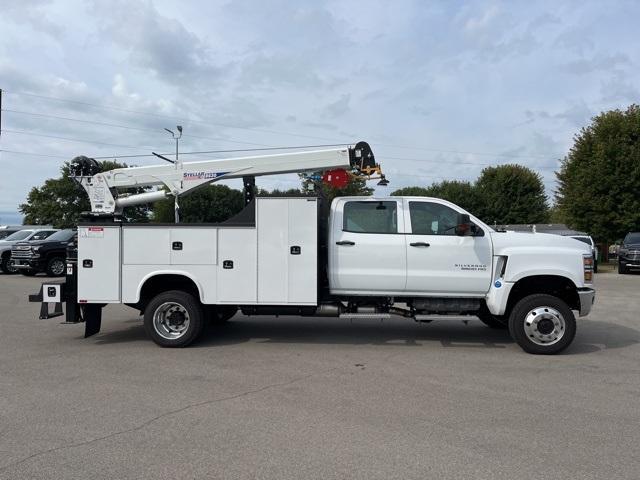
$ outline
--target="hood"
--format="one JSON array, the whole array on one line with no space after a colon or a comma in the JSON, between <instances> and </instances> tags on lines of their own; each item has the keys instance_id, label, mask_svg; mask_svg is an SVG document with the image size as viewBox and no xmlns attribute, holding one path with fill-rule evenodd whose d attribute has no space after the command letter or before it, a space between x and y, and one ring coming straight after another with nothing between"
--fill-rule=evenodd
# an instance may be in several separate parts
<instances>
[{"instance_id":1,"label":"hood","mask_svg":"<svg viewBox=\"0 0 640 480\"><path fill-rule=\"evenodd\" d=\"M545 248L557 250L560 249L577 253L588 254L592 253L591 245L578 241L574 238L551 234L527 232L506 232L491 232L494 246L494 254L499 255L502 249L523 248L527 248L536 249Z\"/></svg>"}]
</instances>

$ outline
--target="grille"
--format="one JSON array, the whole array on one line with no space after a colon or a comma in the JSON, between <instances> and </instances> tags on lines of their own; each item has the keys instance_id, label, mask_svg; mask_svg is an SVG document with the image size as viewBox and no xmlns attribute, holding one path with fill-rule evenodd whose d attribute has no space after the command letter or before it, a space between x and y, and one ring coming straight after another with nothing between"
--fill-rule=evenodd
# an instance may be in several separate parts
<instances>
[{"instance_id":1,"label":"grille","mask_svg":"<svg viewBox=\"0 0 640 480\"><path fill-rule=\"evenodd\" d=\"M25 251L21 251L14 249L12 249L12 255L11 253L12 258L31 258L32 254L29 250Z\"/></svg>"}]
</instances>

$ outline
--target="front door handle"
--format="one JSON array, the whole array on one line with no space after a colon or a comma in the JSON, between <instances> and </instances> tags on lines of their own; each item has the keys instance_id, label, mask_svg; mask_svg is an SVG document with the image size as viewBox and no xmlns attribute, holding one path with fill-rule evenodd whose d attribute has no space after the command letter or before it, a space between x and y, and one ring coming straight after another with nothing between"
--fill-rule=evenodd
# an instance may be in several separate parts
<instances>
[{"instance_id":1,"label":"front door handle","mask_svg":"<svg viewBox=\"0 0 640 480\"><path fill-rule=\"evenodd\" d=\"M410 243L410 246L415 247L429 247L430 245L429 243L423 242L414 242Z\"/></svg>"},{"instance_id":2,"label":"front door handle","mask_svg":"<svg viewBox=\"0 0 640 480\"><path fill-rule=\"evenodd\" d=\"M337 240L336 245L355 245L355 242L347 240L343 241L338 241Z\"/></svg>"}]
</instances>

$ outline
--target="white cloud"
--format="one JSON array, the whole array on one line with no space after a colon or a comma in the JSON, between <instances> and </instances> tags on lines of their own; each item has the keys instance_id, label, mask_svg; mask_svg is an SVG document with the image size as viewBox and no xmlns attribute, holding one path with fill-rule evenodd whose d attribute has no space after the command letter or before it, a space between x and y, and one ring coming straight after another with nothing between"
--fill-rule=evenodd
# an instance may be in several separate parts
<instances>
[{"instance_id":1,"label":"white cloud","mask_svg":"<svg viewBox=\"0 0 640 480\"><path fill-rule=\"evenodd\" d=\"M3 132L0 148L73 158L77 154L108 155L173 149L164 127L185 126L182 151L369 140L396 187L446 178L473 179L485 164L513 159L532 166L553 165L566 151L575 132L600 110L623 107L638 99L640 49L636 49L639 5L628 3L617 6L586 2L580 9L548 0L541 2L469 1L458 4L448 2L349 0L287 1L219 0L176 3L169 0L99 2L30 0L26 2L4 2L0 25L0 88L6 89L2 107L38 115L3 112L2 129L41 134L48 137ZM61 159L2 153L1 163L21 166L0 177L0 211L13 210L31 186L58 172ZM76 101L71 103L18 95L17 91ZM296 182L265 178L262 186ZM552 182L552 171L545 169L545 181ZM75 118L79 123L41 115ZM86 104L113 106L104 110ZM83 143L53 137L99 142ZM135 162L143 165L154 160L140 159ZM462 166L458 162L479 163Z\"/></svg>"}]
</instances>

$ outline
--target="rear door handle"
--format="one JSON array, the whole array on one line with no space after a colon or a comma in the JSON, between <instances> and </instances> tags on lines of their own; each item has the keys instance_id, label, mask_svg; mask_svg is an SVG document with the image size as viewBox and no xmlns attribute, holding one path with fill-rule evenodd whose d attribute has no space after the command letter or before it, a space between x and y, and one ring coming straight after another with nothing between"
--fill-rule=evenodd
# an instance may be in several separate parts
<instances>
[{"instance_id":1,"label":"rear door handle","mask_svg":"<svg viewBox=\"0 0 640 480\"><path fill-rule=\"evenodd\" d=\"M423 242L414 242L410 243L410 246L417 247L429 247L430 245L429 243Z\"/></svg>"},{"instance_id":2,"label":"rear door handle","mask_svg":"<svg viewBox=\"0 0 640 480\"><path fill-rule=\"evenodd\" d=\"M343 241L337 241L336 244L339 245L355 245L355 242L347 240Z\"/></svg>"}]
</instances>

